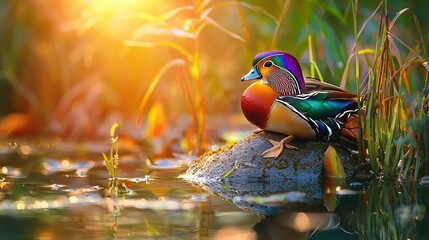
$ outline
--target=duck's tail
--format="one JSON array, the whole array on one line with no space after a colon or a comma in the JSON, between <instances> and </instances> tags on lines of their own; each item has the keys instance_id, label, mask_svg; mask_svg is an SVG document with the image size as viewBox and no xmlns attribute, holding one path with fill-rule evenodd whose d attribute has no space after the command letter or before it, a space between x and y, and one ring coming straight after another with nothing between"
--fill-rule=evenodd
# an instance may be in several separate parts
<instances>
[{"instance_id":1,"label":"duck's tail","mask_svg":"<svg viewBox=\"0 0 429 240\"><path fill-rule=\"evenodd\" d=\"M355 114L350 115L348 119L345 121L343 126L342 127L340 137L340 141L344 144L354 149L358 149L358 146L360 139L361 134L363 134L359 126L359 125L362 126L362 124L359 124L359 116L356 112ZM361 121L366 118L365 117L366 113L365 109L361 109L360 112L361 117ZM365 143L365 139L364 136L362 139L363 139Z\"/></svg>"}]
</instances>

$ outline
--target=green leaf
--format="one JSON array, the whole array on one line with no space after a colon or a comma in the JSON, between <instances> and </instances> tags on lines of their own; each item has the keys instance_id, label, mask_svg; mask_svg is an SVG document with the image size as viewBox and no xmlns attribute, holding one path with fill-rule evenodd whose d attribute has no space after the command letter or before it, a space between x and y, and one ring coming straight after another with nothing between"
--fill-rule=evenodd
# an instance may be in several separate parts
<instances>
[{"instance_id":1,"label":"green leaf","mask_svg":"<svg viewBox=\"0 0 429 240\"><path fill-rule=\"evenodd\" d=\"M108 170L110 176L113 177L114 173L112 163L108 158L105 153L102 153L103 157L106 167Z\"/></svg>"},{"instance_id":2,"label":"green leaf","mask_svg":"<svg viewBox=\"0 0 429 240\"><path fill-rule=\"evenodd\" d=\"M110 129L110 135L112 143L116 143L117 141L119 136L118 135L117 130L120 126L120 124L119 124L115 122L116 123L113 123Z\"/></svg>"},{"instance_id":3,"label":"green leaf","mask_svg":"<svg viewBox=\"0 0 429 240\"><path fill-rule=\"evenodd\" d=\"M233 171L237 169L238 165L238 161L235 161L235 163L233 167L222 176L222 180L226 179Z\"/></svg>"}]
</instances>

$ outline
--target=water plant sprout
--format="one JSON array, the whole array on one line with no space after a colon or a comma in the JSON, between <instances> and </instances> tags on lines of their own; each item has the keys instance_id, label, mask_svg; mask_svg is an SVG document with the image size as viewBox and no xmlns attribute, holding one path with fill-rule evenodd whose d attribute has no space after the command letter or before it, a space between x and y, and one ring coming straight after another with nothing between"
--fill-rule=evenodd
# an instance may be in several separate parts
<instances>
[{"instance_id":1,"label":"water plant sprout","mask_svg":"<svg viewBox=\"0 0 429 240\"><path fill-rule=\"evenodd\" d=\"M110 129L110 137L112 144L110 151L110 154L109 159L105 153L102 153L105 165L109 173L110 177L111 180L115 180L118 179L118 169L119 153L118 155L119 147L119 139L118 130L120 126L117 122L113 123Z\"/></svg>"}]
</instances>

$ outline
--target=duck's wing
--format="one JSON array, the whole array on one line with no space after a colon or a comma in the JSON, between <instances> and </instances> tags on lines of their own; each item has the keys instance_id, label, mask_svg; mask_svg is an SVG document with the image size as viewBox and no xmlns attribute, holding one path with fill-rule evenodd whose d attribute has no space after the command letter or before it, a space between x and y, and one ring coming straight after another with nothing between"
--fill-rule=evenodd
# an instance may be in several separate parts
<instances>
[{"instance_id":1,"label":"duck's wing","mask_svg":"<svg viewBox=\"0 0 429 240\"><path fill-rule=\"evenodd\" d=\"M311 78L307 77L306 79L305 77L305 86L304 93L319 92L339 92L351 94L347 91L339 87L325 82L321 82L321 81L315 78Z\"/></svg>"},{"instance_id":2,"label":"duck's wing","mask_svg":"<svg viewBox=\"0 0 429 240\"><path fill-rule=\"evenodd\" d=\"M342 127L349 117L352 114L356 113L358 109L357 103L355 99L355 95L345 92L311 92L311 93L292 96L280 96L275 101L290 109L310 124L320 139L328 141L332 136L339 135Z\"/></svg>"}]
</instances>

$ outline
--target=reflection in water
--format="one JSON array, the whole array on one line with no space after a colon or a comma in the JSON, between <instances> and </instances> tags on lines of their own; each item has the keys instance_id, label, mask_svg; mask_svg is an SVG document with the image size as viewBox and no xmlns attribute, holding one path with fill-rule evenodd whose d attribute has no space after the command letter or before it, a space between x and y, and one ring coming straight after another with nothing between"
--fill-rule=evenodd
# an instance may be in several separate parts
<instances>
[{"instance_id":1,"label":"reflection in water","mask_svg":"<svg viewBox=\"0 0 429 240\"><path fill-rule=\"evenodd\" d=\"M350 223L348 220L354 212L353 205L345 206L340 204L335 212L329 212L327 208L322 204L320 205L306 205L302 204L291 207L285 206L284 210L276 216L272 217L268 217L257 223L254 228L257 234L257 239L270 239L274 240L279 239L285 239L285 235L289 239L359 239L355 226L350 229Z\"/></svg>"},{"instance_id":2,"label":"reflection in water","mask_svg":"<svg viewBox=\"0 0 429 240\"><path fill-rule=\"evenodd\" d=\"M428 194L424 187L415 184L398 186L390 181L382 183L375 181L368 185L354 183L350 185L345 181L327 179L320 188L320 195L316 191L308 192L299 192L303 188L297 184L287 192L290 185L277 182L228 183L228 188L216 186L216 183L211 183L203 187L215 194L234 203L241 208L256 212L267 217L255 224L254 229L257 239L285 239L285 235L289 239L427 239L428 215L426 210L428 206ZM306 185L305 189L317 189L315 182L313 187ZM254 189L253 195L247 189ZM269 191L260 191L261 189L271 189ZM274 189L278 189L277 193L272 193ZM420 228L421 224L427 228Z\"/></svg>"},{"instance_id":3,"label":"reflection in water","mask_svg":"<svg viewBox=\"0 0 429 240\"><path fill-rule=\"evenodd\" d=\"M292 212L287 211L274 218L266 218L255 225L254 229L257 235L257 239L277 240L284 239L359 239L359 236L355 233L351 233L344 230L340 225L340 217L335 214L329 213L314 213Z\"/></svg>"},{"instance_id":4,"label":"reflection in water","mask_svg":"<svg viewBox=\"0 0 429 240\"><path fill-rule=\"evenodd\" d=\"M391 239L426 239L429 235L429 219L427 209L429 205L429 199L428 188L416 184L406 185L400 185L395 182L388 182L381 184L373 182L368 189L364 196L365 199L363 208L365 212L357 215L359 226L359 231L363 237L370 239L372 238Z\"/></svg>"},{"instance_id":5,"label":"reflection in water","mask_svg":"<svg viewBox=\"0 0 429 240\"><path fill-rule=\"evenodd\" d=\"M247 240L256 239L257 237L255 232L241 229L242 228L234 227L226 227L224 228L219 230L214 234L213 239L218 240L238 239L239 240Z\"/></svg>"},{"instance_id":6,"label":"reflection in water","mask_svg":"<svg viewBox=\"0 0 429 240\"><path fill-rule=\"evenodd\" d=\"M26 160L2 158L0 164L0 239L186 239L374 239L427 239L429 232L428 210L429 202L429 188L417 184L401 185L394 182L381 183L374 181L368 185L335 180L301 182L292 180L288 181L258 182L234 182L214 183L208 186L194 186L177 177L184 169L156 168L135 167L141 164L137 158L134 166L132 160L124 170L130 178L118 179L109 183L104 166L100 165L92 158L85 159L61 158L45 158L31 159L31 154L25 156ZM84 168L88 171L81 175L77 170ZM31 167L24 165L31 162Z\"/></svg>"}]
</instances>

